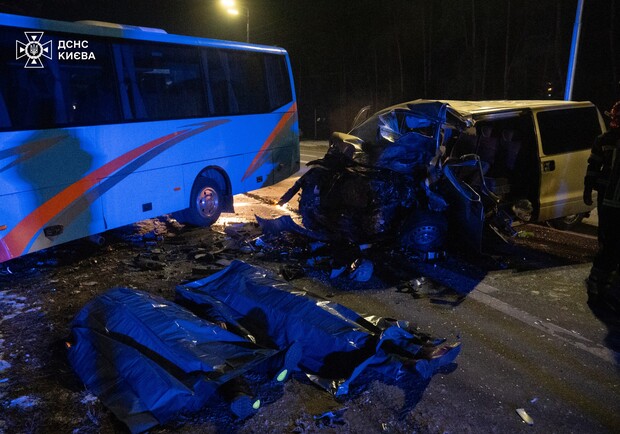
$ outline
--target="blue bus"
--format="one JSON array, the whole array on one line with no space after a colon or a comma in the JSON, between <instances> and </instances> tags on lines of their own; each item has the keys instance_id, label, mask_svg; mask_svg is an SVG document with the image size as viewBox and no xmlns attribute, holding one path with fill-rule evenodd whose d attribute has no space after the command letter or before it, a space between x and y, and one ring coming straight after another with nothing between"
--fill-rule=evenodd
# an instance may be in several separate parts
<instances>
[{"instance_id":1,"label":"blue bus","mask_svg":"<svg viewBox=\"0 0 620 434\"><path fill-rule=\"evenodd\" d=\"M299 170L299 135L297 107L290 61L287 52L281 48L168 34L161 30L94 22L70 23L0 13L0 263L38 250L172 212L181 222L204 226L212 225L222 212L233 212L233 195L277 183Z\"/></svg>"}]
</instances>

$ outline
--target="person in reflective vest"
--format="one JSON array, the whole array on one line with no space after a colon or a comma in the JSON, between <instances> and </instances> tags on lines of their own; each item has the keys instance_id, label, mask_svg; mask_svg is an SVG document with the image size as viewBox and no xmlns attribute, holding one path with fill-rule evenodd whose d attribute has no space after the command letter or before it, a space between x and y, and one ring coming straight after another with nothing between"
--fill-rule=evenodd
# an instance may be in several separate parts
<instances>
[{"instance_id":1,"label":"person in reflective vest","mask_svg":"<svg viewBox=\"0 0 620 434\"><path fill-rule=\"evenodd\" d=\"M588 303L596 305L603 305L620 312L620 281L618 274L620 263L620 100L606 114L611 118L609 130L596 138L592 147L585 178L583 200L588 205L592 205L592 190L597 191L597 204L599 221L598 232L599 248L593 260L593 265L589 276L586 281L588 294Z\"/></svg>"}]
</instances>

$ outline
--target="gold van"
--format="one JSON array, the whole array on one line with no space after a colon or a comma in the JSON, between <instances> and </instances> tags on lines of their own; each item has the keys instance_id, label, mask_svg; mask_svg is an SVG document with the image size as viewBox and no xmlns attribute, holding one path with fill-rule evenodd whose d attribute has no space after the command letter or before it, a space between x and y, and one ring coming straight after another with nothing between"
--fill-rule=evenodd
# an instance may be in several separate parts
<instances>
[{"instance_id":1,"label":"gold van","mask_svg":"<svg viewBox=\"0 0 620 434\"><path fill-rule=\"evenodd\" d=\"M583 181L591 146L595 138L605 130L605 124L599 111L592 102L542 100L496 101L453 101L444 101L464 117L470 119L475 127L478 144L476 151L480 152L480 141L485 140L498 144L492 163L484 177L492 178L507 179L512 198L519 196L530 201L532 206L530 222L549 222L551 226L561 229L567 229L580 222L583 217L595 207L583 204ZM486 157L480 155L481 161Z\"/></svg>"},{"instance_id":2,"label":"gold van","mask_svg":"<svg viewBox=\"0 0 620 434\"><path fill-rule=\"evenodd\" d=\"M566 229L580 221L594 207L583 204L583 182L590 148L594 140L606 128L599 112L592 102L552 101L548 100L494 101L416 100L385 108L369 116L367 107L356 116L352 129L347 133L336 132L332 134L328 151L324 158L307 163L312 167L281 200L286 202L298 189L302 189L299 207L306 228L330 232L335 237L358 243L393 240L405 248L423 252L431 252L440 248L449 237L480 251L486 226L501 237L517 234L514 227L524 222L548 222L557 228Z\"/></svg>"}]
</instances>

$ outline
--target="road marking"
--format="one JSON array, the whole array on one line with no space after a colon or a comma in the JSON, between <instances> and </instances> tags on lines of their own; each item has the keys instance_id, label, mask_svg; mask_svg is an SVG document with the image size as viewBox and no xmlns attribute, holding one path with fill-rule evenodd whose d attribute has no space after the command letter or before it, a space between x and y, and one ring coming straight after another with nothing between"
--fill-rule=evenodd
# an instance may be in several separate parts
<instances>
[{"instance_id":1,"label":"road marking","mask_svg":"<svg viewBox=\"0 0 620 434\"><path fill-rule=\"evenodd\" d=\"M575 332L561 327L539 318L524 311L510 305L488 294L499 291L499 289L483 283L477 285L473 291L468 294L468 298L471 298L490 307L516 319L530 326L538 329L575 347L585 351L603 360L615 365L620 358L620 353L616 352L601 345L597 344Z\"/></svg>"},{"instance_id":2,"label":"road marking","mask_svg":"<svg viewBox=\"0 0 620 434\"><path fill-rule=\"evenodd\" d=\"M307 158L306 162L311 160L312 159L317 159L322 158L322 155L320 154L315 155L313 154L308 154L300 153L300 157L302 158L302 162L304 158Z\"/></svg>"}]
</instances>

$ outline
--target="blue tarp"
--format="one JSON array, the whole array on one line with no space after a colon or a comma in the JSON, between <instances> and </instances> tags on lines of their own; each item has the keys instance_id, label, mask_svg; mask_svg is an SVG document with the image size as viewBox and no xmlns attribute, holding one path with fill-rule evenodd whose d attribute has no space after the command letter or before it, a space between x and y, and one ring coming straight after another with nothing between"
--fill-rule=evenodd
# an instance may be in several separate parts
<instances>
[{"instance_id":1,"label":"blue tarp","mask_svg":"<svg viewBox=\"0 0 620 434\"><path fill-rule=\"evenodd\" d=\"M272 276L267 270L234 260L229 267L207 278L182 285L177 288L177 304L145 292L124 288L113 289L89 302L73 320L68 358L79 378L133 432L141 432L171 420L180 413L197 411L216 394L228 400L231 387L248 371L258 369L276 374L278 382L288 378L292 370L302 370L312 380L336 395L348 394L350 384L369 368L395 381L408 374L430 377L437 368L453 361L460 349L459 344L447 344L411 330L406 322L374 317L366 318L346 307L294 287ZM252 411L252 403L247 400L233 400L230 405L237 415L246 416Z\"/></svg>"},{"instance_id":2,"label":"blue tarp","mask_svg":"<svg viewBox=\"0 0 620 434\"><path fill-rule=\"evenodd\" d=\"M366 369L371 366L392 378L407 371L416 373L428 378L437 367L452 362L460 350L459 344L448 345L411 331L406 322L376 319L371 322L349 308L304 291L297 290L288 283L275 278L267 270L234 260L229 267L209 277L176 287L180 303L189 303L197 314L208 316L218 302L228 307L227 317L232 327L240 327L249 331L260 345L277 349L286 349L295 344L302 350L299 368L320 384L328 386L335 395L347 394L350 383Z\"/></svg>"},{"instance_id":3,"label":"blue tarp","mask_svg":"<svg viewBox=\"0 0 620 434\"><path fill-rule=\"evenodd\" d=\"M181 411L193 411L202 407L223 384L239 376L277 354L277 350L260 348L247 339L230 332L213 323L199 318L187 310L165 299L132 289L121 288L111 290L88 303L72 322L72 343L67 355L74 370L90 391L96 395L108 408L134 432L140 432L170 420Z\"/></svg>"}]
</instances>

